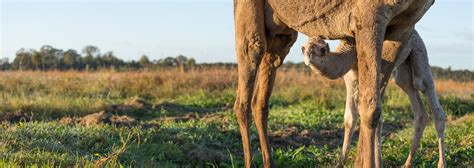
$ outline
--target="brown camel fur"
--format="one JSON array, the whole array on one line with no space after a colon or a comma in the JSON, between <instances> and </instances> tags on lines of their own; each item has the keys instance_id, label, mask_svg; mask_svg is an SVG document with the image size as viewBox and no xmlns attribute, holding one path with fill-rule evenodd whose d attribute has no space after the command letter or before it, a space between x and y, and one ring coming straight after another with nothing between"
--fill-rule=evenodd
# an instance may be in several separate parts
<instances>
[{"instance_id":1,"label":"brown camel fur","mask_svg":"<svg viewBox=\"0 0 474 168\"><path fill-rule=\"evenodd\" d=\"M234 0L234 12L236 47L239 77L237 94L234 109L237 115L244 152L245 167L252 167L252 156L250 146L250 116L253 114L259 136L260 144L264 167L275 167L272 157L267 134L268 100L271 94L275 77L276 69L280 66L297 37L297 31L311 37L322 37L326 39L346 39L355 41L357 53L359 90L358 95L358 109L361 120L359 141L357 151L357 156L354 163L355 167L381 167L380 159L376 159L375 144L376 128L381 126L380 122L382 95L391 73L394 68L393 62L397 62L402 49L407 42L415 25L432 5L435 0L319 0L295 0L291 1L273 0ZM382 54L387 55L382 63Z\"/></svg>"},{"instance_id":2,"label":"brown camel fur","mask_svg":"<svg viewBox=\"0 0 474 168\"><path fill-rule=\"evenodd\" d=\"M412 162L424 130L428 120L427 114L420 97L419 92L421 91L424 95L428 97L430 107L433 112L434 120L439 139L439 163L445 164L444 133L446 116L437 98L433 79L426 49L422 39L415 30L410 39L401 56L405 58L404 62L401 62L396 65L396 84L409 96L415 119L415 125L413 143L408 157L405 163L405 167L411 167ZM340 156L340 166L346 162L352 136L358 116L356 96L358 87L357 74L357 67L354 65L356 61L356 52L353 43L346 41L342 41L335 52L329 52L329 47L321 38L310 38L302 49L305 56L305 64L311 67L314 72L332 79L340 78L343 74L347 89L346 106L344 120L345 131L342 152ZM376 153L380 154L380 148L376 148ZM381 142L377 135L376 140L380 144ZM339 61L341 63L336 65Z\"/></svg>"}]
</instances>

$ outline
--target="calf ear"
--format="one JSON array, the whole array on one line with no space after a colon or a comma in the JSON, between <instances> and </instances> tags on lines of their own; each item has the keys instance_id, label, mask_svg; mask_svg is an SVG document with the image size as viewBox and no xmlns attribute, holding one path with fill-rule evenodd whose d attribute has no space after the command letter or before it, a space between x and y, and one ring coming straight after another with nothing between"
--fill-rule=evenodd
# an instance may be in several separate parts
<instances>
[{"instance_id":1,"label":"calf ear","mask_svg":"<svg viewBox=\"0 0 474 168\"><path fill-rule=\"evenodd\" d=\"M305 54L305 47L303 45L301 48L302 53Z\"/></svg>"}]
</instances>

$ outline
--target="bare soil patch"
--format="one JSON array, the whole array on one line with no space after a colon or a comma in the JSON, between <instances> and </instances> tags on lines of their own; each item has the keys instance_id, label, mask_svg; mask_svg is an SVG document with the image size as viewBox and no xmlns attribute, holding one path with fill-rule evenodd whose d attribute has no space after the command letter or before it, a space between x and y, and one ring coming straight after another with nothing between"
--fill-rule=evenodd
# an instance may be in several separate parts
<instances>
[{"instance_id":1,"label":"bare soil patch","mask_svg":"<svg viewBox=\"0 0 474 168\"><path fill-rule=\"evenodd\" d=\"M63 117L63 118L59 120L59 123L67 125L74 124L78 124L86 126L90 126L102 124L104 123L108 124L112 124L118 126L131 126L135 124L136 124L136 119L126 115L115 115L111 113L109 113L105 111L100 111L102 112L95 113L82 117Z\"/></svg>"}]
</instances>

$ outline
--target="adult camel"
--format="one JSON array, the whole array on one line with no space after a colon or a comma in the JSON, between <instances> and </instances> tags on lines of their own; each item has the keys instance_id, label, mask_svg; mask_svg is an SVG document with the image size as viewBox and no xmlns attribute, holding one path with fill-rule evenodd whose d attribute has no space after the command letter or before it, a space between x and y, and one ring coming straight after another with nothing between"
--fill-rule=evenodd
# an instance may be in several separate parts
<instances>
[{"instance_id":1,"label":"adult camel","mask_svg":"<svg viewBox=\"0 0 474 168\"><path fill-rule=\"evenodd\" d=\"M395 83L409 96L411 107L414 112L415 120L414 125L414 137L409 155L405 163L404 167L411 167L417 149L424 130L428 121L428 116L421 100L420 92L426 96L433 114L436 130L438 135L439 151L439 158L438 167L445 167L445 160L444 133L446 116L440 104L436 94L435 86L428 60L428 54L424 42L417 32L413 31L408 43L403 50L398 62L396 64L396 72ZM346 85L346 105L344 117L344 138L342 150L340 157L339 164L341 167L345 164L349 150L351 138L353 134L358 115L357 106L357 99L356 95L358 91L357 66L355 66L356 58L356 51L353 42L342 40L335 52L331 52L327 43L321 38L316 37L309 39L307 43L301 48L305 56L305 64L309 66L316 73L331 79L335 79L344 76L344 80ZM375 140L377 147L375 153L381 155L381 143L380 136L376 136Z\"/></svg>"},{"instance_id":2,"label":"adult camel","mask_svg":"<svg viewBox=\"0 0 474 168\"><path fill-rule=\"evenodd\" d=\"M347 39L355 41L357 54L358 79L359 83L358 104L361 121L357 155L354 166L359 167L380 167L380 158L375 157L374 146L376 127L380 128L381 104L381 97L401 50L407 42L415 25L422 17L434 2L434 0L292 0L234 0L234 14L238 71L239 76L237 94L234 109L237 115L243 145L245 166L252 167L252 158L250 146L250 118L252 111L258 132L263 160L264 167L275 167L268 142L267 128L268 108L268 100L271 94L277 69L283 61L297 37L297 31L311 37L321 37L327 39ZM382 62L382 53L386 56Z\"/></svg>"}]
</instances>

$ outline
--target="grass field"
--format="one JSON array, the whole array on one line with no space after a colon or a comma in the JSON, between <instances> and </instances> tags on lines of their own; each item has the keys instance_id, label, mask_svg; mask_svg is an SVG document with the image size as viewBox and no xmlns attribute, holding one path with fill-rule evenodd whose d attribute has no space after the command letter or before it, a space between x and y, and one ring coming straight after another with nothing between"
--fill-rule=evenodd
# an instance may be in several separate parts
<instances>
[{"instance_id":1,"label":"grass field","mask_svg":"<svg viewBox=\"0 0 474 168\"><path fill-rule=\"evenodd\" d=\"M242 150L236 117L232 111L232 105L235 98L236 76L235 70L215 68L184 73L174 70L164 70L153 72L0 72L0 118L3 122L0 128L0 167L11 166L76 166L80 167L99 166L189 167L203 166L210 167L242 167ZM269 126L275 161L279 167L312 167L323 165L335 165L342 141L343 131L342 127L345 95L343 80L331 81L293 69L281 69L278 75L274 92L270 102L271 107ZM436 83L442 106L448 115L446 134L447 163L449 167L474 166L474 81L464 82L443 80ZM384 124L383 161L386 166L401 166L407 157L413 133L413 114L410 109L408 97L392 83L388 89L383 108ZM415 162L419 167L432 167L437 165L438 154L436 132L431 121L422 139ZM257 165L261 164L256 129L252 127L252 144ZM349 158L351 163L355 156L355 141Z\"/></svg>"}]
</instances>

